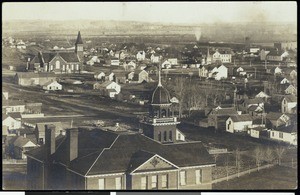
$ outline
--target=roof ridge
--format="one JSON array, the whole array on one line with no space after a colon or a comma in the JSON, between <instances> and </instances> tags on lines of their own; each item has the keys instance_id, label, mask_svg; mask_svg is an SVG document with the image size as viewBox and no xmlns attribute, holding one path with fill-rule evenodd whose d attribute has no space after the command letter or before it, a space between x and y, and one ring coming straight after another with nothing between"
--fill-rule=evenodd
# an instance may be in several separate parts
<instances>
[{"instance_id":1,"label":"roof ridge","mask_svg":"<svg viewBox=\"0 0 300 195\"><path fill-rule=\"evenodd\" d=\"M121 135L118 135L110 146L109 148L104 148L100 154L98 156L94 162L88 170L85 175L86 177L87 175L96 163L104 151L111 148L119 137Z\"/></svg>"}]
</instances>

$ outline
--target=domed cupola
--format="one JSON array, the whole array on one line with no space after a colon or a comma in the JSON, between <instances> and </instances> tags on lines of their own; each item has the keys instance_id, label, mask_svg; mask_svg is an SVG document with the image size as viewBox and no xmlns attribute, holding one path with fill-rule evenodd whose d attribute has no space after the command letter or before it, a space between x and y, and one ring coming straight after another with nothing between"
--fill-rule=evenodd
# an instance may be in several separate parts
<instances>
[{"instance_id":1,"label":"domed cupola","mask_svg":"<svg viewBox=\"0 0 300 195\"><path fill-rule=\"evenodd\" d=\"M170 97L170 95L167 89L162 86L161 81L160 68L159 70L159 76L158 85L154 91L153 92L151 102L152 105L171 104Z\"/></svg>"},{"instance_id":2,"label":"domed cupola","mask_svg":"<svg viewBox=\"0 0 300 195\"><path fill-rule=\"evenodd\" d=\"M170 95L167 89L166 89L162 86L157 86L152 95L151 104L171 104L170 99Z\"/></svg>"}]
</instances>

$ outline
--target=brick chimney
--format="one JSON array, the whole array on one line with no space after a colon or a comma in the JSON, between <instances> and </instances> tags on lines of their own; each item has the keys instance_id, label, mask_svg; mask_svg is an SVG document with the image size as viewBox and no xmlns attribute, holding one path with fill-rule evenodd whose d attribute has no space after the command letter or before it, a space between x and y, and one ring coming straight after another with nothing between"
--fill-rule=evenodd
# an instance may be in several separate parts
<instances>
[{"instance_id":1,"label":"brick chimney","mask_svg":"<svg viewBox=\"0 0 300 195\"><path fill-rule=\"evenodd\" d=\"M55 127L56 129L55 125L45 125L45 145L47 152L47 156L49 156L55 153L55 147L56 149L55 142Z\"/></svg>"},{"instance_id":2,"label":"brick chimney","mask_svg":"<svg viewBox=\"0 0 300 195\"><path fill-rule=\"evenodd\" d=\"M67 153L69 161L70 162L78 157L78 129L76 128L66 129L67 147L67 149L68 153Z\"/></svg>"}]
</instances>

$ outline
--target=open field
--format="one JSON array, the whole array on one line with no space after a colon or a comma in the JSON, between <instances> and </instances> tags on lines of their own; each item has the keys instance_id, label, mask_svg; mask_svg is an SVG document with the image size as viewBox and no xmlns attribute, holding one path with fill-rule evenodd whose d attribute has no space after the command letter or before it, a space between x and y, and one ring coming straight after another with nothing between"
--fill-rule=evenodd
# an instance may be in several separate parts
<instances>
[{"instance_id":1,"label":"open field","mask_svg":"<svg viewBox=\"0 0 300 195\"><path fill-rule=\"evenodd\" d=\"M221 182L213 185L213 190L250 190L254 189L259 190L264 190L268 189L270 190L297 189L297 170L295 169L279 166L274 166L273 168L261 170L258 172L253 173L249 175L244 176L227 181Z\"/></svg>"}]
</instances>

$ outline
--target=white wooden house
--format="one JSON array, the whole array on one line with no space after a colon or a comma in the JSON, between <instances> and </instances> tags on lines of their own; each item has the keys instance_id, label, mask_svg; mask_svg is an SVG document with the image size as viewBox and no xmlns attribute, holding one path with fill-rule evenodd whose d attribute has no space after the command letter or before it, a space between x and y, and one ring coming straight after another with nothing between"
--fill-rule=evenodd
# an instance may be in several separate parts
<instances>
[{"instance_id":1,"label":"white wooden house","mask_svg":"<svg viewBox=\"0 0 300 195\"><path fill-rule=\"evenodd\" d=\"M2 118L2 125L3 125L7 126L8 130L12 130L19 129L22 127L21 121L14 118L8 115L3 115Z\"/></svg>"},{"instance_id":2,"label":"white wooden house","mask_svg":"<svg viewBox=\"0 0 300 195\"><path fill-rule=\"evenodd\" d=\"M296 113L297 111L297 97L293 95L286 95L283 99L281 105L281 109L282 113Z\"/></svg>"},{"instance_id":3,"label":"white wooden house","mask_svg":"<svg viewBox=\"0 0 300 195\"><path fill-rule=\"evenodd\" d=\"M229 117L226 121L226 131L231 133L242 132L247 132L249 126L251 126L253 122L253 118L248 114L242 114L240 115L234 115Z\"/></svg>"},{"instance_id":4,"label":"white wooden house","mask_svg":"<svg viewBox=\"0 0 300 195\"><path fill-rule=\"evenodd\" d=\"M48 82L43 85L43 89L45 90L52 91L62 90L62 85L60 84L56 81L50 81Z\"/></svg>"}]
</instances>

